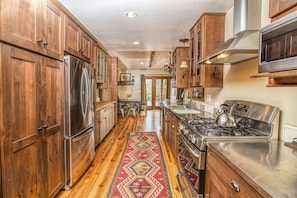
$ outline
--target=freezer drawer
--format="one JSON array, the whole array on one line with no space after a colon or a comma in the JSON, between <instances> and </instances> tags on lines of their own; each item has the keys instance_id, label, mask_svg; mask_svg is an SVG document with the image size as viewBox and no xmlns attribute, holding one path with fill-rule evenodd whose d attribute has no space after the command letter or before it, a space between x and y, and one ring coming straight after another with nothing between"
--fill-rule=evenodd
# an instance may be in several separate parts
<instances>
[{"instance_id":1,"label":"freezer drawer","mask_svg":"<svg viewBox=\"0 0 297 198\"><path fill-rule=\"evenodd\" d=\"M65 189L69 189L83 174L89 166L93 160L95 155L94 133L94 129L93 127L73 138L65 139L65 155L66 153L65 160L66 158L65 167L66 165L65 184L66 184Z\"/></svg>"}]
</instances>

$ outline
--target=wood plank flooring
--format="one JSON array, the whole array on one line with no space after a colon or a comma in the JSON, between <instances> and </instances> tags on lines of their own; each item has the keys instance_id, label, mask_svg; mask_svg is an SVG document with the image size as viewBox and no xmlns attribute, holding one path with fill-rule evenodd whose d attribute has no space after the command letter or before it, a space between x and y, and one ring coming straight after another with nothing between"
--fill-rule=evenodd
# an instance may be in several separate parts
<instances>
[{"instance_id":1,"label":"wood plank flooring","mask_svg":"<svg viewBox=\"0 0 297 198\"><path fill-rule=\"evenodd\" d=\"M91 198L96 197L106 197L115 172L120 160L126 143L129 132L134 131L157 132L166 166L168 176L173 197L180 198L182 197L175 177L177 170L177 166L169 147L162 137L160 131L161 128L160 123L160 111L156 110L154 111L148 111L147 116L135 118L134 117L122 118L119 119L115 127L97 148L95 158L92 164L78 182L68 191L63 190L58 194L57 198L77 198L86 197Z\"/></svg>"}]
</instances>

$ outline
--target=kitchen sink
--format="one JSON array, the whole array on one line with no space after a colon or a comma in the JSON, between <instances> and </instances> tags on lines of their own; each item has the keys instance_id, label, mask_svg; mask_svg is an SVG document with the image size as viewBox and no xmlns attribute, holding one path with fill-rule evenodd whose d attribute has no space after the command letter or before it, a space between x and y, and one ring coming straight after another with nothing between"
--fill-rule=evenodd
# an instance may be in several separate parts
<instances>
[{"instance_id":1,"label":"kitchen sink","mask_svg":"<svg viewBox=\"0 0 297 198\"><path fill-rule=\"evenodd\" d=\"M176 109L172 110L174 113L181 114L197 114L202 113L198 110L192 109Z\"/></svg>"}]
</instances>

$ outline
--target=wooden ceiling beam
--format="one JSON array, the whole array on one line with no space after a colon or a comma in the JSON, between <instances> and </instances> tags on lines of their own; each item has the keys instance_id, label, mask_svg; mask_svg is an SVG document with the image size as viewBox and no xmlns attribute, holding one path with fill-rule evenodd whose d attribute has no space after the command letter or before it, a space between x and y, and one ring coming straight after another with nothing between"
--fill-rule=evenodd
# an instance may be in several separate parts
<instances>
[{"instance_id":1,"label":"wooden ceiling beam","mask_svg":"<svg viewBox=\"0 0 297 198\"><path fill-rule=\"evenodd\" d=\"M151 53L149 66L151 69L155 55L155 51L152 51Z\"/></svg>"}]
</instances>

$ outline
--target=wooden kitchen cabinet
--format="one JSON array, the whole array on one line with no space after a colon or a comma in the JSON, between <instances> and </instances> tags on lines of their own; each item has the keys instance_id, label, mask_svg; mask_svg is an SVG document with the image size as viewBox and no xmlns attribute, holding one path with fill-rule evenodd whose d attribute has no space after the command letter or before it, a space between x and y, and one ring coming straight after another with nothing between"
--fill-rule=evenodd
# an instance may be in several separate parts
<instances>
[{"instance_id":1,"label":"wooden kitchen cabinet","mask_svg":"<svg viewBox=\"0 0 297 198\"><path fill-rule=\"evenodd\" d=\"M108 132L109 117L108 112L109 114L108 107L103 108L105 109L100 110L100 141L101 143L103 139L107 136Z\"/></svg>"},{"instance_id":2,"label":"wooden kitchen cabinet","mask_svg":"<svg viewBox=\"0 0 297 198\"><path fill-rule=\"evenodd\" d=\"M252 186L249 181L240 174L239 173L240 170L234 166L231 162L223 160L211 147L208 147L207 154L206 174L205 193L205 198L218 197L227 197L225 198L234 197L248 197L252 198L265 197L271 197L269 194L258 186Z\"/></svg>"},{"instance_id":3,"label":"wooden kitchen cabinet","mask_svg":"<svg viewBox=\"0 0 297 198\"><path fill-rule=\"evenodd\" d=\"M163 136L167 142L175 159L177 159L178 151L177 142L178 142L177 138L178 126L179 120L173 113L168 110L165 110L164 115L164 127Z\"/></svg>"},{"instance_id":4,"label":"wooden kitchen cabinet","mask_svg":"<svg viewBox=\"0 0 297 198\"><path fill-rule=\"evenodd\" d=\"M0 59L1 89L2 95L0 96L1 106L0 118L1 152L1 181L2 185L3 197L54 197L64 185L64 150L63 143L64 139L63 120L63 62L47 58L31 52L7 45L0 44L1 57Z\"/></svg>"},{"instance_id":5,"label":"wooden kitchen cabinet","mask_svg":"<svg viewBox=\"0 0 297 198\"><path fill-rule=\"evenodd\" d=\"M115 124L115 105L113 104L111 104L103 108L96 112L95 134L95 146L98 146L102 141L108 134L111 131Z\"/></svg>"},{"instance_id":6,"label":"wooden kitchen cabinet","mask_svg":"<svg viewBox=\"0 0 297 198\"><path fill-rule=\"evenodd\" d=\"M49 56L56 59L63 60L63 22L64 16L62 11L49 0L1 0L0 5L0 16L1 20L0 33L0 40L24 48Z\"/></svg>"},{"instance_id":7,"label":"wooden kitchen cabinet","mask_svg":"<svg viewBox=\"0 0 297 198\"><path fill-rule=\"evenodd\" d=\"M98 146L99 146L100 142L100 111L96 111L95 114L95 123L94 121L95 127L94 134L95 148Z\"/></svg>"},{"instance_id":8,"label":"wooden kitchen cabinet","mask_svg":"<svg viewBox=\"0 0 297 198\"><path fill-rule=\"evenodd\" d=\"M100 88L106 88L107 86L107 72L108 60L108 56L104 51L99 48L98 50L97 61L98 63L97 65L96 80L98 84L99 82Z\"/></svg>"},{"instance_id":9,"label":"wooden kitchen cabinet","mask_svg":"<svg viewBox=\"0 0 297 198\"><path fill-rule=\"evenodd\" d=\"M88 62L90 62L92 54L91 53L92 40L90 36L83 31L73 20L68 17L65 17L65 51L82 59Z\"/></svg>"},{"instance_id":10,"label":"wooden kitchen cabinet","mask_svg":"<svg viewBox=\"0 0 297 198\"><path fill-rule=\"evenodd\" d=\"M272 20L273 21L278 19L292 12L297 10L297 1L295 0L270 0L269 3L269 16Z\"/></svg>"},{"instance_id":11,"label":"wooden kitchen cabinet","mask_svg":"<svg viewBox=\"0 0 297 198\"><path fill-rule=\"evenodd\" d=\"M206 57L221 44L224 43L224 34L225 30L224 26L225 22L225 14L219 13L204 13L195 24L190 31L190 87L223 87L223 65L210 65L200 64L199 61Z\"/></svg>"},{"instance_id":12,"label":"wooden kitchen cabinet","mask_svg":"<svg viewBox=\"0 0 297 198\"><path fill-rule=\"evenodd\" d=\"M97 48L97 43L94 41L92 41L91 44L92 49L91 50L91 56L90 63L94 65L95 69L97 70L96 66L97 66L98 63L97 56L98 55L97 50L98 46Z\"/></svg>"},{"instance_id":13,"label":"wooden kitchen cabinet","mask_svg":"<svg viewBox=\"0 0 297 198\"><path fill-rule=\"evenodd\" d=\"M176 88L188 88L189 86L189 47L178 47L174 50L173 55L173 60L174 72L175 74L173 75L176 83ZM186 61L186 62L188 66L187 68L180 68L181 61Z\"/></svg>"}]
</instances>

